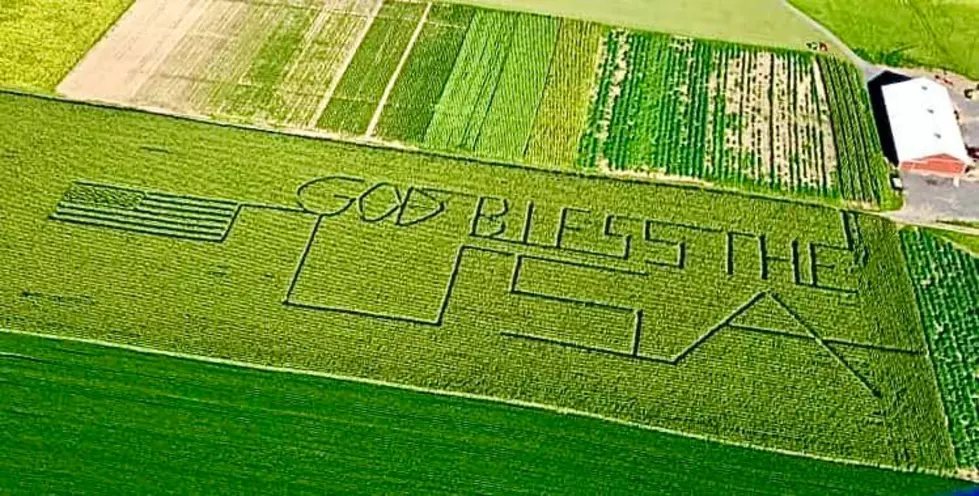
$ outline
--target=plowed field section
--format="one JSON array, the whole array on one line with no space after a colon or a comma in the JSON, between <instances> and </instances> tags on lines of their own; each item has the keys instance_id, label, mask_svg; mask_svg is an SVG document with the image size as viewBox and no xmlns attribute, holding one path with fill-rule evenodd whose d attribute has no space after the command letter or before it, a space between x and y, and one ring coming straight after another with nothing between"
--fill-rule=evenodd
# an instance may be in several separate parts
<instances>
[{"instance_id":1,"label":"plowed field section","mask_svg":"<svg viewBox=\"0 0 979 496\"><path fill-rule=\"evenodd\" d=\"M303 126L314 116L323 97L339 77L348 53L353 50L369 20L373 4L362 0L338 0L295 2L261 2L214 0L199 2L160 0L140 0L59 87L59 91L70 96L160 108L183 113L212 116L230 120L259 121L294 127Z\"/></svg>"}]
</instances>

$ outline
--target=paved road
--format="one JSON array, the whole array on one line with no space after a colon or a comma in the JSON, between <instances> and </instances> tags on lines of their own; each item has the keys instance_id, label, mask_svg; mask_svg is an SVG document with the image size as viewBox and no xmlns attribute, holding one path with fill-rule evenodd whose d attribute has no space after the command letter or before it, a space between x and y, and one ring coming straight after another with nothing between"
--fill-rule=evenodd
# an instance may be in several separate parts
<instances>
[{"instance_id":1,"label":"paved road","mask_svg":"<svg viewBox=\"0 0 979 496\"><path fill-rule=\"evenodd\" d=\"M967 100L962 93L952 93L952 100L960 114L961 126L964 140L967 146L979 147L979 100Z\"/></svg>"},{"instance_id":2,"label":"paved road","mask_svg":"<svg viewBox=\"0 0 979 496\"><path fill-rule=\"evenodd\" d=\"M932 224L939 220L956 219L974 221L979 221L979 181L961 181L957 187L952 179L902 173L905 190L905 206L900 211L888 213L889 217L908 223L923 224ZM966 230L971 234L979 234L979 230Z\"/></svg>"}]
</instances>

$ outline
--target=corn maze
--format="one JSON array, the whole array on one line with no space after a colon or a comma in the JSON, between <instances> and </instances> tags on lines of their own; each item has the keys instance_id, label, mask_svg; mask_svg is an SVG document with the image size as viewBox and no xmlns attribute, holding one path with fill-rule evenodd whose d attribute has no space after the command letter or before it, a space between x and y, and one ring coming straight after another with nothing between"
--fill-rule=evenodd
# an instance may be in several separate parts
<instances>
[{"instance_id":1,"label":"corn maze","mask_svg":"<svg viewBox=\"0 0 979 496\"><path fill-rule=\"evenodd\" d=\"M216 0L192 16L195 20L165 59L122 83L132 94L84 94L78 96L174 110L178 112L491 160L553 168L575 168L615 175L691 178L732 188L865 206L892 205L896 197L887 184L889 168L881 153L866 94L856 69L840 60L812 53L757 47L622 29L582 21L433 2L347 0L278 2ZM108 38L105 51L130 42ZM93 62L92 74L121 72L117 68L97 68ZM72 76L61 89L73 95Z\"/></svg>"},{"instance_id":2,"label":"corn maze","mask_svg":"<svg viewBox=\"0 0 979 496\"><path fill-rule=\"evenodd\" d=\"M253 492L260 486L304 492L500 492L661 493L744 492L826 494L932 494L979 481L979 259L967 252L966 219L937 220L955 234L900 224L911 217L870 212L897 208L903 198L892 189L862 71L831 50L764 47L600 24L595 6L521 0L510 11L468 5L494 2L458 0L131 0L120 16L48 96L0 90L0 289L0 491L57 492L59 487L106 492L184 491ZM631 26L689 24L682 32L748 36L730 22L740 8L766 26L791 10L789 3L755 0L710 8L612 5L597 7L661 13ZM0 8L0 38L34 41L68 10L79 10L75 25L94 13L41 0L19 0ZM59 37L52 46L13 47L13 57L81 44L90 34ZM580 20L530 12L583 12Z\"/></svg>"},{"instance_id":3,"label":"corn maze","mask_svg":"<svg viewBox=\"0 0 979 496\"><path fill-rule=\"evenodd\" d=\"M974 470L979 466L979 364L979 268L979 259L947 242L924 231L916 230L901 231L902 245L907 256L923 321L925 332L941 389L957 460L961 467Z\"/></svg>"},{"instance_id":4,"label":"corn maze","mask_svg":"<svg viewBox=\"0 0 979 496\"><path fill-rule=\"evenodd\" d=\"M729 442L889 466L943 470L956 466L939 394L895 226L886 219L832 208L705 189L540 170L252 131L1 93L0 106L9 118L0 122L2 175L17 195L0 198L1 245L0 328L84 338L550 405ZM524 27L554 34L560 46L560 30L530 22Z\"/></svg>"}]
</instances>

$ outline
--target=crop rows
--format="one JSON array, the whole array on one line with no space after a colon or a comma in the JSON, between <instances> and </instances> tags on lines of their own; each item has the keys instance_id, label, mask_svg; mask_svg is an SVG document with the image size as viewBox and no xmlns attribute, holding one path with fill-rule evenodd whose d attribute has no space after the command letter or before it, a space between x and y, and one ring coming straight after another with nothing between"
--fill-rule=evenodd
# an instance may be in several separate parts
<instances>
[{"instance_id":1,"label":"crop rows","mask_svg":"<svg viewBox=\"0 0 979 496\"><path fill-rule=\"evenodd\" d=\"M477 11L425 137L425 145L436 149L474 153L481 156L521 161L524 154L542 96L558 34L560 22L554 18L524 14L518 15L488 11Z\"/></svg>"},{"instance_id":2,"label":"crop rows","mask_svg":"<svg viewBox=\"0 0 979 496\"><path fill-rule=\"evenodd\" d=\"M432 11L386 104L378 126L377 135L382 139L399 142L418 143L422 142L433 116L443 89L452 71L474 13L470 8L449 4L437 4L432 6Z\"/></svg>"},{"instance_id":3,"label":"crop rows","mask_svg":"<svg viewBox=\"0 0 979 496\"><path fill-rule=\"evenodd\" d=\"M315 127L348 135L359 135L365 133L386 88L398 65L421 18L425 5L420 3L396 2L385 2L376 17L334 92Z\"/></svg>"},{"instance_id":4,"label":"crop rows","mask_svg":"<svg viewBox=\"0 0 979 496\"><path fill-rule=\"evenodd\" d=\"M603 64L599 67L589 123L581 139L579 166L606 170L651 172L797 194L854 199L850 189L840 190L838 174L876 183L887 170L850 168L838 172L833 122L830 117L830 103L820 71L826 64L841 72L847 66L802 52L774 51L738 45L619 30L608 33L603 45ZM859 90L850 80L829 79L828 85L844 85L849 97L859 102ZM866 109L858 107L852 112L866 121ZM839 132L842 137L864 130L847 128ZM879 194L865 201L877 204ZM874 149L865 147L864 160ZM839 97L840 90L832 91L830 97ZM869 144L869 135L859 137Z\"/></svg>"},{"instance_id":5,"label":"crop rows","mask_svg":"<svg viewBox=\"0 0 979 496\"><path fill-rule=\"evenodd\" d=\"M381 116L376 137L421 147L516 162L566 167L573 163L589 100L600 37L606 28L590 23L536 15L521 14L434 3L431 16L425 24Z\"/></svg>"},{"instance_id":6,"label":"crop rows","mask_svg":"<svg viewBox=\"0 0 979 496\"><path fill-rule=\"evenodd\" d=\"M838 153L839 189L843 199L866 204L893 203L895 194L889 187L887 180L890 167L882 154L867 95L859 72L855 67L839 60L828 58L819 58L819 66L825 85L834 132L837 136L836 145Z\"/></svg>"},{"instance_id":7,"label":"crop rows","mask_svg":"<svg viewBox=\"0 0 979 496\"><path fill-rule=\"evenodd\" d=\"M232 2L223 0L202 5L200 18L143 85L133 89L132 103L228 120L271 125L513 163L604 172L692 178L733 187L865 205L892 206L897 198L887 186L888 167L881 154L859 73L845 62L806 52L772 49L607 27L589 22L435 2L423 3L392 0L337 0L329 2Z\"/></svg>"},{"instance_id":8,"label":"crop rows","mask_svg":"<svg viewBox=\"0 0 979 496\"><path fill-rule=\"evenodd\" d=\"M439 149L457 149L475 151L481 128L492 103L496 88L506 60L514 28L513 18L508 14L500 12L478 12L474 17L455 64L437 105L435 113L425 135L425 145Z\"/></svg>"},{"instance_id":9,"label":"crop rows","mask_svg":"<svg viewBox=\"0 0 979 496\"><path fill-rule=\"evenodd\" d=\"M575 163L577 157L578 143L587 115L600 42L606 28L593 23L563 19L544 91L524 161L542 166L568 166Z\"/></svg>"},{"instance_id":10,"label":"crop rows","mask_svg":"<svg viewBox=\"0 0 979 496\"><path fill-rule=\"evenodd\" d=\"M517 17L506 63L500 74L493 96L494 103L490 107L482 129L476 151L479 155L511 161L522 159L532 130L544 89L558 35L560 20L549 17L524 15Z\"/></svg>"},{"instance_id":11,"label":"crop rows","mask_svg":"<svg viewBox=\"0 0 979 496\"><path fill-rule=\"evenodd\" d=\"M209 115L229 120L251 122L266 122L293 127L304 127L315 114L324 93L341 76L337 72L365 26L364 5L344 0L336 2L308 2L303 4L232 2L213 2L206 5L200 17L143 85L133 90L134 103L176 110L180 112Z\"/></svg>"},{"instance_id":12,"label":"crop rows","mask_svg":"<svg viewBox=\"0 0 979 496\"><path fill-rule=\"evenodd\" d=\"M887 168L879 149L865 94L855 69L841 61L804 52L770 49L604 27L591 23L465 7L435 4L433 18L426 22L382 114L377 138L430 149L534 165L583 168L611 172L637 172L694 178L748 189L773 190L792 195L837 199L871 205L890 204L895 198L886 185ZM383 49L366 43L357 53L357 58L384 58ZM379 88L388 83L383 76L374 82Z\"/></svg>"},{"instance_id":13,"label":"crop rows","mask_svg":"<svg viewBox=\"0 0 979 496\"><path fill-rule=\"evenodd\" d=\"M937 393L893 225L888 220L816 206L701 189L537 171L421 153L286 136L14 95L0 95L3 178L16 195L0 196L0 230L11 234L0 246L0 328L65 335L552 405L745 444L879 464L939 469L955 466ZM181 196L186 204L219 197L237 202L241 210L220 244L47 220L75 182L112 177L113 184ZM135 197L70 193L72 202L114 202L131 209Z\"/></svg>"},{"instance_id":14,"label":"crop rows","mask_svg":"<svg viewBox=\"0 0 979 496\"><path fill-rule=\"evenodd\" d=\"M291 60L297 59L305 38L317 16L315 11L300 9L284 9L272 22L273 28L252 56L246 71L236 79L240 84L219 85L217 90L212 95L211 104L222 112L250 120L258 117L260 112L271 109L275 112L287 112L291 109L282 98L278 88L284 83Z\"/></svg>"},{"instance_id":15,"label":"crop rows","mask_svg":"<svg viewBox=\"0 0 979 496\"><path fill-rule=\"evenodd\" d=\"M979 259L947 242L923 230L903 230L901 234L902 244L907 258L928 343L944 402L948 425L958 464L962 468L975 470L979 465L979 379L976 375L979 370L979 275Z\"/></svg>"},{"instance_id":16,"label":"crop rows","mask_svg":"<svg viewBox=\"0 0 979 496\"><path fill-rule=\"evenodd\" d=\"M294 126L305 126L313 118L325 91L340 77L337 70L359 34L364 29L365 17L333 12L326 15L322 13L315 19L304 37L298 56L293 59L280 83L275 97L266 107L266 119L275 124Z\"/></svg>"},{"instance_id":17,"label":"crop rows","mask_svg":"<svg viewBox=\"0 0 979 496\"><path fill-rule=\"evenodd\" d=\"M613 89L618 90L617 85L621 84L627 72L619 68L625 64L622 60L624 52L625 35L620 31L610 31L606 36L601 47L602 56L600 65L597 70L597 85L593 92L593 102L590 108L588 122L581 139L578 162L581 167L588 168L597 164L602 143L609 135L612 115L614 98Z\"/></svg>"}]
</instances>

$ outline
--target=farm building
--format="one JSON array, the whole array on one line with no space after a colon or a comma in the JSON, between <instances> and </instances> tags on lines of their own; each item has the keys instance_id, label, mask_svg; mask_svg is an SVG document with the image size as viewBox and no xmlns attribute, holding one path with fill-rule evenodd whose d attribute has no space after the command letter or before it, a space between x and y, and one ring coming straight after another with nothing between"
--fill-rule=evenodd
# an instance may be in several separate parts
<instances>
[{"instance_id":1,"label":"farm building","mask_svg":"<svg viewBox=\"0 0 979 496\"><path fill-rule=\"evenodd\" d=\"M886 113L887 123L893 143L895 162L904 170L948 174L962 174L971 163L948 91L945 87L927 78L916 78L885 85L880 90Z\"/></svg>"}]
</instances>

